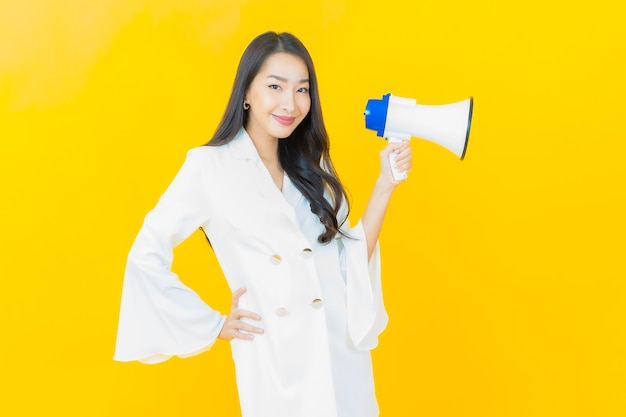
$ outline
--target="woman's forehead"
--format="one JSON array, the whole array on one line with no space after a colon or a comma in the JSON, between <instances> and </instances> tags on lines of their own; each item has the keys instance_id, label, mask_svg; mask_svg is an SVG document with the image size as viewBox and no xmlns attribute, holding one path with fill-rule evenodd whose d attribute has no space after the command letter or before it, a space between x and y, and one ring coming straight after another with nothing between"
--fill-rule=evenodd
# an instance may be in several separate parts
<instances>
[{"instance_id":1,"label":"woman's forehead","mask_svg":"<svg viewBox=\"0 0 626 417\"><path fill-rule=\"evenodd\" d=\"M298 83L304 83L309 81L309 74L308 69L303 59L298 56L288 53L281 52L270 55L264 62L257 75L263 78L274 78L280 81Z\"/></svg>"}]
</instances>

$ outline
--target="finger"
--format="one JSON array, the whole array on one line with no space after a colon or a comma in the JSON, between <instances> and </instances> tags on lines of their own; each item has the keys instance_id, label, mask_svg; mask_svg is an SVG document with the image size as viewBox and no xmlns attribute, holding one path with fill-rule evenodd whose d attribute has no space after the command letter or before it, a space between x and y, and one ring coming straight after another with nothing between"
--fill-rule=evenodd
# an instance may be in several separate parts
<instances>
[{"instance_id":1,"label":"finger","mask_svg":"<svg viewBox=\"0 0 626 417\"><path fill-rule=\"evenodd\" d=\"M398 163L406 163L411 161L412 159L412 154L408 153L399 153L401 154L396 154L395 161Z\"/></svg>"},{"instance_id":2,"label":"finger","mask_svg":"<svg viewBox=\"0 0 626 417\"><path fill-rule=\"evenodd\" d=\"M262 334L264 333L264 330L261 328L244 322L240 322L239 329L237 329L241 332L242 331L251 333Z\"/></svg>"},{"instance_id":3,"label":"finger","mask_svg":"<svg viewBox=\"0 0 626 417\"><path fill-rule=\"evenodd\" d=\"M410 156L410 149L407 142L401 144L395 143L389 145L395 145L395 147L390 146L389 148L380 153L383 159L381 163L386 164L387 161L395 167L402 165L406 161L404 161L407 156Z\"/></svg>"},{"instance_id":4,"label":"finger","mask_svg":"<svg viewBox=\"0 0 626 417\"><path fill-rule=\"evenodd\" d=\"M232 299L232 307L230 308L237 308L238 306L239 298L245 293L247 289L244 287L242 287L233 292Z\"/></svg>"},{"instance_id":5,"label":"finger","mask_svg":"<svg viewBox=\"0 0 626 417\"><path fill-rule=\"evenodd\" d=\"M241 309L239 309L234 312L234 314L238 319L247 318L258 321L262 320L261 319L260 315L256 313L247 310Z\"/></svg>"},{"instance_id":6,"label":"finger","mask_svg":"<svg viewBox=\"0 0 626 417\"><path fill-rule=\"evenodd\" d=\"M409 147L409 149L401 151L401 152L395 154L395 159L396 163L401 164L403 164L410 163L412 159L412 154Z\"/></svg>"},{"instance_id":7,"label":"finger","mask_svg":"<svg viewBox=\"0 0 626 417\"><path fill-rule=\"evenodd\" d=\"M232 328L228 329L227 329L220 334L221 338L225 340L231 340L236 338L239 339L244 339L249 340L254 338L254 334L250 333L242 332L236 329Z\"/></svg>"},{"instance_id":8,"label":"finger","mask_svg":"<svg viewBox=\"0 0 626 417\"><path fill-rule=\"evenodd\" d=\"M394 142L394 144L397 145L393 148L397 151L402 151L407 149L410 148L410 141L408 140L404 140L401 142Z\"/></svg>"},{"instance_id":9,"label":"finger","mask_svg":"<svg viewBox=\"0 0 626 417\"><path fill-rule=\"evenodd\" d=\"M405 146L408 146L408 142L404 141L406 142L389 142L387 145L381 152L384 156L388 156L392 153L396 153L399 152L405 148Z\"/></svg>"},{"instance_id":10,"label":"finger","mask_svg":"<svg viewBox=\"0 0 626 417\"><path fill-rule=\"evenodd\" d=\"M404 157L408 155L411 155L412 153L411 147L410 147L408 142L403 142L400 147L395 148L393 151L397 156L398 157Z\"/></svg>"},{"instance_id":11,"label":"finger","mask_svg":"<svg viewBox=\"0 0 626 417\"><path fill-rule=\"evenodd\" d=\"M413 165L412 164L411 158L405 158L403 159L399 159L395 161L395 164L396 168L400 169L401 168L409 168Z\"/></svg>"},{"instance_id":12,"label":"finger","mask_svg":"<svg viewBox=\"0 0 626 417\"><path fill-rule=\"evenodd\" d=\"M231 323L231 324L224 327L220 333L219 337L224 340L231 340L235 338L241 338L242 334L238 329L234 327L234 323Z\"/></svg>"},{"instance_id":13,"label":"finger","mask_svg":"<svg viewBox=\"0 0 626 417\"><path fill-rule=\"evenodd\" d=\"M409 164L402 164L396 166L396 169L401 172L407 172L407 173L411 171L411 165Z\"/></svg>"},{"instance_id":14,"label":"finger","mask_svg":"<svg viewBox=\"0 0 626 417\"><path fill-rule=\"evenodd\" d=\"M265 332L262 328L240 321L235 321L231 327L228 332L231 338L249 339L253 339L255 334L262 334Z\"/></svg>"},{"instance_id":15,"label":"finger","mask_svg":"<svg viewBox=\"0 0 626 417\"><path fill-rule=\"evenodd\" d=\"M396 142L390 142L389 144L391 148L395 151L402 151L410 147L410 141L408 140L402 140L404 141Z\"/></svg>"},{"instance_id":16,"label":"finger","mask_svg":"<svg viewBox=\"0 0 626 417\"><path fill-rule=\"evenodd\" d=\"M254 334L250 333L245 333L237 331L233 333L233 338L245 340L251 340L255 338Z\"/></svg>"}]
</instances>

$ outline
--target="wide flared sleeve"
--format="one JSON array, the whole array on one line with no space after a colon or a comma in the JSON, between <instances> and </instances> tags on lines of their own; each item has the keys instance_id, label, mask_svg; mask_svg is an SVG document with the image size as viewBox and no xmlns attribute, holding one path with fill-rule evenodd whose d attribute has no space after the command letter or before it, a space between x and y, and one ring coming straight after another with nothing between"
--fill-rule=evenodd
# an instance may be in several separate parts
<instances>
[{"instance_id":1,"label":"wide flared sleeve","mask_svg":"<svg viewBox=\"0 0 626 417\"><path fill-rule=\"evenodd\" d=\"M347 312L348 332L355 347L360 350L370 350L378 346L378 337L386 327L388 320L388 316L384 307L382 290L380 260L380 250L378 242L372 255L368 261L368 254L366 236L361 221L347 231L350 238L341 238L343 249L341 258L342 268L346 279L347 293Z\"/></svg>"},{"instance_id":2,"label":"wide flared sleeve","mask_svg":"<svg viewBox=\"0 0 626 417\"><path fill-rule=\"evenodd\" d=\"M192 290L185 285L171 269L174 248L209 219L208 193L203 181L203 169L205 162L202 148L197 148L189 151L182 167L153 210L148 213L129 253L124 277L115 355L114 360L129 361L135 360L146 363L156 363L166 360L175 355L183 357L193 355L209 349L216 340L224 321L224 316L211 308Z\"/></svg>"}]
</instances>

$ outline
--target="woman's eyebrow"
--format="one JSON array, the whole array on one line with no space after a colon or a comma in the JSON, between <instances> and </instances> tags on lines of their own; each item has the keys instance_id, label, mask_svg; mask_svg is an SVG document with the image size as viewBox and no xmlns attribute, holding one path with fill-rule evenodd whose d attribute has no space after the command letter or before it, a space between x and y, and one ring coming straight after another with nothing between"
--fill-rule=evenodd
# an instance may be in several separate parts
<instances>
[{"instance_id":1,"label":"woman's eyebrow","mask_svg":"<svg viewBox=\"0 0 626 417\"><path fill-rule=\"evenodd\" d=\"M284 82L288 82L289 80L286 78L274 74L270 74L267 78L273 78L280 81ZM308 77L307 79L303 79L299 80L299 83L308 83L309 81Z\"/></svg>"}]
</instances>

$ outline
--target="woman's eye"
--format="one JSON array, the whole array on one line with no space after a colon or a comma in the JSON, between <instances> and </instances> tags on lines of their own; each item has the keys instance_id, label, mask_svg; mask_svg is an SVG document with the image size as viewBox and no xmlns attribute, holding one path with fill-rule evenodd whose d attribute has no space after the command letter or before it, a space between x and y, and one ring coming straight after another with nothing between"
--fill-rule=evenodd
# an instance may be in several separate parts
<instances>
[{"instance_id":1,"label":"woman's eye","mask_svg":"<svg viewBox=\"0 0 626 417\"><path fill-rule=\"evenodd\" d=\"M276 90L280 89L280 86L273 84L274 85L269 85L269 88Z\"/></svg>"},{"instance_id":2,"label":"woman's eye","mask_svg":"<svg viewBox=\"0 0 626 417\"><path fill-rule=\"evenodd\" d=\"M309 89L304 87L301 88L297 91L303 93L308 93L309 91Z\"/></svg>"}]
</instances>

